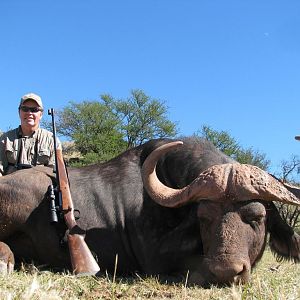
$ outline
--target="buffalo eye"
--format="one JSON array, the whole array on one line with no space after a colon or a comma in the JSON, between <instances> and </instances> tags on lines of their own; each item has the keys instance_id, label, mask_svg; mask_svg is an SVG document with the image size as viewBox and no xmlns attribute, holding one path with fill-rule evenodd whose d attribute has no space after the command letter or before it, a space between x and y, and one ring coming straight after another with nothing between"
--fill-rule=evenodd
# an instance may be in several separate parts
<instances>
[{"instance_id":1,"label":"buffalo eye","mask_svg":"<svg viewBox=\"0 0 300 300\"><path fill-rule=\"evenodd\" d=\"M258 214L254 213L250 213L248 212L247 214L243 214L242 217L243 222L250 225L253 229L255 229L259 226L264 223L266 214L264 213L260 213Z\"/></svg>"},{"instance_id":2,"label":"buffalo eye","mask_svg":"<svg viewBox=\"0 0 300 300\"><path fill-rule=\"evenodd\" d=\"M243 222L250 225L253 229L255 229L259 226L265 222L266 215L266 211L264 206L261 203L257 202L252 202L240 208L240 215Z\"/></svg>"},{"instance_id":3,"label":"buffalo eye","mask_svg":"<svg viewBox=\"0 0 300 300\"><path fill-rule=\"evenodd\" d=\"M258 227L257 226L261 225L264 222L265 218L264 216L259 216L258 218L258 216L253 219L254 220L249 221L250 226L254 229Z\"/></svg>"}]
</instances>

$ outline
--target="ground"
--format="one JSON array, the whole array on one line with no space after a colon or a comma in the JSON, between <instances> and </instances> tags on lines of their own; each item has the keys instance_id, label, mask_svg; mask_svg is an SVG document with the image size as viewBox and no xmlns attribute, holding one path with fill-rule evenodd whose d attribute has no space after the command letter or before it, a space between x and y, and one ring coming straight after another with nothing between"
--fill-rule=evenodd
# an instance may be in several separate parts
<instances>
[{"instance_id":1,"label":"ground","mask_svg":"<svg viewBox=\"0 0 300 300\"><path fill-rule=\"evenodd\" d=\"M137 275L132 279L108 277L99 278L87 277L78 278L70 274L54 274L48 271L42 271L33 266L25 266L23 270L16 272L11 275L0 277L0 299L69 299L139 299L223 299L264 299L268 300L277 299L300 299L300 264L296 265L290 262L277 262L270 251L266 251L262 260L252 274L251 280L249 284L242 286L233 286L221 288L213 287L206 289L195 287L187 287L184 282L177 284L168 284L160 283L157 278L142 278Z\"/></svg>"}]
</instances>

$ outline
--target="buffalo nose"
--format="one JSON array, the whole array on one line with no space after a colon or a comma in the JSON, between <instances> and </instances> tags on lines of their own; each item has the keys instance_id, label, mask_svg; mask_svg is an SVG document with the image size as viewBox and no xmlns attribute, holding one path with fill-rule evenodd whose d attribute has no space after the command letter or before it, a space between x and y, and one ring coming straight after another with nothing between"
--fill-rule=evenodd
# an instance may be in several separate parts
<instances>
[{"instance_id":1,"label":"buffalo nose","mask_svg":"<svg viewBox=\"0 0 300 300\"><path fill-rule=\"evenodd\" d=\"M218 262L209 264L209 269L212 274L216 277L218 283L226 284L236 282L243 282L243 283L247 282L249 278L250 268L248 267L248 263L244 261L240 261L238 262Z\"/></svg>"}]
</instances>

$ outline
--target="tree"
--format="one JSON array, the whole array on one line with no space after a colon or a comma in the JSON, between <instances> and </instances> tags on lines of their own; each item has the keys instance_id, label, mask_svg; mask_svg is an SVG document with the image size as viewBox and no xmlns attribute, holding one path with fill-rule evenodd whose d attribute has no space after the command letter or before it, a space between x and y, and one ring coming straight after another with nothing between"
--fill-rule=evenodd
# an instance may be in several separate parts
<instances>
[{"instance_id":1,"label":"tree","mask_svg":"<svg viewBox=\"0 0 300 300\"><path fill-rule=\"evenodd\" d=\"M281 170L280 177L283 182L289 182L293 184L297 184L296 176L300 174L300 160L298 156L296 155L292 155L289 160L284 160L282 161L280 166Z\"/></svg>"},{"instance_id":2,"label":"tree","mask_svg":"<svg viewBox=\"0 0 300 300\"><path fill-rule=\"evenodd\" d=\"M267 170L269 166L270 161L266 159L266 155L250 148L245 149L239 145L239 143L232 137L231 137L229 133L225 131L220 131L214 130L209 126L204 125L200 132L195 133L196 136L202 137L212 142L219 150L223 152L237 161L241 163L245 163L255 165L262 169Z\"/></svg>"},{"instance_id":3,"label":"tree","mask_svg":"<svg viewBox=\"0 0 300 300\"><path fill-rule=\"evenodd\" d=\"M129 98L125 100L117 100L109 95L102 95L100 101L85 101L81 103L69 102L69 104L57 113L57 120L56 125L58 134L66 137L70 140L74 142L75 148L81 153L80 164L87 164L110 159L126 149L139 145L148 140L153 138L168 137L173 137L177 134L176 124L167 119L167 108L164 102L148 97L142 90L133 90ZM51 125L47 121L43 121L43 126L50 129Z\"/></svg>"},{"instance_id":4,"label":"tree","mask_svg":"<svg viewBox=\"0 0 300 300\"><path fill-rule=\"evenodd\" d=\"M282 182L291 184L299 187L299 181L295 180L300 173L300 160L298 156L292 155L289 160L282 160L280 168L281 166L280 172L277 176L281 179ZM299 230L300 226L300 208L296 206L279 203L276 203L278 209L282 218L292 227Z\"/></svg>"},{"instance_id":5,"label":"tree","mask_svg":"<svg viewBox=\"0 0 300 300\"><path fill-rule=\"evenodd\" d=\"M115 156L125 149L125 145L120 132L120 122L113 113L109 110L107 106L95 101L89 102L85 101L81 103L76 103L71 101L65 108L57 113L57 120L56 125L58 134L67 137L73 141L74 141L77 150L82 154L84 158L93 157L86 160L88 162L103 161Z\"/></svg>"},{"instance_id":6,"label":"tree","mask_svg":"<svg viewBox=\"0 0 300 300\"><path fill-rule=\"evenodd\" d=\"M132 90L129 98L125 100L117 100L109 95L102 95L101 98L105 104L121 121L121 131L127 143L127 148L134 147L140 145L146 141L154 138L173 137L177 134L177 124L167 119L167 113L168 109L164 102L160 100L150 98L141 90Z\"/></svg>"}]
</instances>

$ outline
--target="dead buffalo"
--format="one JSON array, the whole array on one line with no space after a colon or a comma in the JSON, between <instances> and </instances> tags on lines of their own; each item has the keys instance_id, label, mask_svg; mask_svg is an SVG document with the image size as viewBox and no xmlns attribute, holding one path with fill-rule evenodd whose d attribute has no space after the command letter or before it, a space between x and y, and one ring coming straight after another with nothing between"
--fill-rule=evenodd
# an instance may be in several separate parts
<instances>
[{"instance_id":1,"label":"dead buffalo","mask_svg":"<svg viewBox=\"0 0 300 300\"><path fill-rule=\"evenodd\" d=\"M189 282L203 285L212 284L228 284L234 282L247 282L252 268L261 257L265 248L268 232L270 236L270 247L279 257L298 262L300 258L300 237L282 219L272 201L278 201L300 206L299 196L294 196L299 191L291 189L293 194L283 185L267 173L253 166L238 164L215 148L212 144L204 140L186 139L183 144L162 139L150 141L141 146L129 150L108 162L81 168L69 168L71 192L75 208L80 211L79 227L86 230L86 242L97 258L102 271L114 271L116 254L118 258L117 268L120 275L135 272L146 274L189 274ZM66 268L71 266L67 247L61 246L61 239L65 232L65 225L53 226L50 222L49 200L46 192L53 179L52 169L44 167L36 167L11 174L0 179L0 241L0 260L9 270L14 258L8 251L6 245L10 247L16 259L33 261L53 267Z\"/></svg>"}]
</instances>

